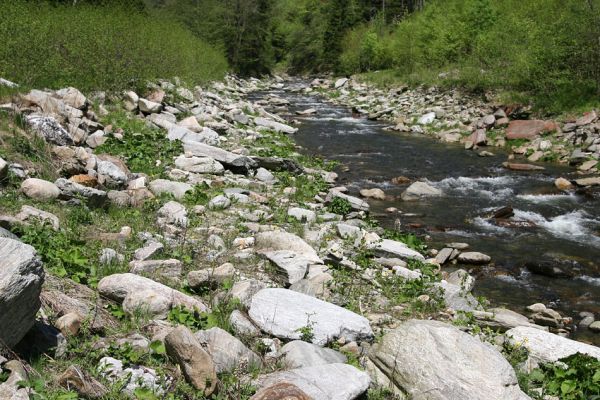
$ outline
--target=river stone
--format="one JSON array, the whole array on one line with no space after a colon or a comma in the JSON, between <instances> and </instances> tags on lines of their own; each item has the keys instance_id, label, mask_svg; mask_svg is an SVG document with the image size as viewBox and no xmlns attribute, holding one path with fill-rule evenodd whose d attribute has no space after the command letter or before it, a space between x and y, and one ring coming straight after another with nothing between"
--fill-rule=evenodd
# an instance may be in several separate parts
<instances>
[{"instance_id":1,"label":"river stone","mask_svg":"<svg viewBox=\"0 0 600 400\"><path fill-rule=\"evenodd\" d=\"M435 258L436 262L441 265L445 264L450 258L454 250L454 249L446 247L439 251Z\"/></svg>"},{"instance_id":2,"label":"river stone","mask_svg":"<svg viewBox=\"0 0 600 400\"><path fill-rule=\"evenodd\" d=\"M257 391L249 400L315 400L309 396L296 386L290 383L281 382L268 386L266 386Z\"/></svg>"},{"instance_id":3,"label":"river stone","mask_svg":"<svg viewBox=\"0 0 600 400\"><path fill-rule=\"evenodd\" d=\"M311 223L316 221L317 217L316 213L314 211L301 208L297 207L293 207L288 210L288 216L293 218L301 222L306 222Z\"/></svg>"},{"instance_id":4,"label":"river stone","mask_svg":"<svg viewBox=\"0 0 600 400\"><path fill-rule=\"evenodd\" d=\"M530 327L536 329L547 330L547 328L530 323L528 317L507 309L497 308L493 308L486 311L474 310L473 315L477 321L477 325L488 327L496 331L504 332L515 327L524 326Z\"/></svg>"},{"instance_id":5,"label":"river stone","mask_svg":"<svg viewBox=\"0 0 600 400\"><path fill-rule=\"evenodd\" d=\"M334 86L335 89L338 89L344 86L350 80L347 78L339 78L339 79L335 81Z\"/></svg>"},{"instance_id":6,"label":"river stone","mask_svg":"<svg viewBox=\"0 0 600 400\"><path fill-rule=\"evenodd\" d=\"M416 251L411 249L404 243L387 239L383 239L383 240L373 243L369 246L374 252L377 256L384 257L397 257L401 259L415 259L424 261L425 259L423 255Z\"/></svg>"},{"instance_id":7,"label":"river stone","mask_svg":"<svg viewBox=\"0 0 600 400\"><path fill-rule=\"evenodd\" d=\"M421 125L428 125L433 123L436 118L436 116L435 112L431 112L421 116L418 120L417 123Z\"/></svg>"},{"instance_id":8,"label":"river stone","mask_svg":"<svg viewBox=\"0 0 600 400\"><path fill-rule=\"evenodd\" d=\"M246 366L247 367L260 367L262 364L260 357L245 346L241 341L224 330L217 327L211 329L198 331L195 335L198 340L204 347L211 357L215 366L216 373L219 373L232 371L238 367Z\"/></svg>"},{"instance_id":9,"label":"river stone","mask_svg":"<svg viewBox=\"0 0 600 400\"><path fill-rule=\"evenodd\" d=\"M146 114L160 113L162 106L160 103L155 102L142 98L141 97L138 101L138 106L140 111Z\"/></svg>"},{"instance_id":10,"label":"river stone","mask_svg":"<svg viewBox=\"0 0 600 400\"><path fill-rule=\"evenodd\" d=\"M291 285L303 279L306 274L308 267L312 262L301 254L286 250L278 250L280 251L266 252L263 254L273 263L278 267L279 271L283 277L286 285Z\"/></svg>"},{"instance_id":11,"label":"river stone","mask_svg":"<svg viewBox=\"0 0 600 400\"><path fill-rule=\"evenodd\" d=\"M27 117L27 122L37 134L43 138L46 142L60 146L74 145L74 141L70 134L61 126L55 118L42 116L34 114Z\"/></svg>"},{"instance_id":12,"label":"river stone","mask_svg":"<svg viewBox=\"0 0 600 400\"><path fill-rule=\"evenodd\" d=\"M452 284L444 280L434 285L443 290L443 295L444 301L447 307L457 311L461 311L470 312L481 308L481 306L473 295L467 290L469 288L464 288L458 285Z\"/></svg>"},{"instance_id":13,"label":"river stone","mask_svg":"<svg viewBox=\"0 0 600 400\"><path fill-rule=\"evenodd\" d=\"M353 209L359 211L369 211L370 207L368 203L356 197L345 194L337 190L331 190L327 196L326 201L331 202L335 198L341 198L348 201Z\"/></svg>"},{"instance_id":14,"label":"river stone","mask_svg":"<svg viewBox=\"0 0 600 400\"><path fill-rule=\"evenodd\" d=\"M44 223L51 223L53 230L58 230L60 226L59 218L55 215L51 213L26 205L23 205L20 210L20 212L14 217L18 220L27 223L36 221L40 221Z\"/></svg>"},{"instance_id":15,"label":"river stone","mask_svg":"<svg viewBox=\"0 0 600 400\"><path fill-rule=\"evenodd\" d=\"M185 196L186 192L193 190L192 185L186 183L162 179L158 179L150 182L149 187L153 194L157 195L161 195L163 193L168 193L173 195L176 199L181 200Z\"/></svg>"},{"instance_id":16,"label":"river stone","mask_svg":"<svg viewBox=\"0 0 600 400\"><path fill-rule=\"evenodd\" d=\"M296 133L298 129L285 124L260 117L256 117L254 121L257 126L264 127L277 132L282 133L288 134L292 134Z\"/></svg>"},{"instance_id":17,"label":"river stone","mask_svg":"<svg viewBox=\"0 0 600 400\"><path fill-rule=\"evenodd\" d=\"M378 188L373 188L371 189L364 189L360 190L360 194L362 197L371 198L378 200L385 200L385 195L384 191Z\"/></svg>"},{"instance_id":18,"label":"river stone","mask_svg":"<svg viewBox=\"0 0 600 400\"><path fill-rule=\"evenodd\" d=\"M7 238L0 238L0 254L2 254L2 266L0 270L0 340L10 348L16 345L34 325L36 314L40 307L40 295L44 278L44 270L34 248L19 241Z\"/></svg>"},{"instance_id":19,"label":"river stone","mask_svg":"<svg viewBox=\"0 0 600 400\"><path fill-rule=\"evenodd\" d=\"M555 131L557 129L557 125L553 121L531 120L514 120L510 122L506 131L506 139L510 140L519 139L526 139L531 140L533 139L542 133Z\"/></svg>"},{"instance_id":20,"label":"river stone","mask_svg":"<svg viewBox=\"0 0 600 400\"><path fill-rule=\"evenodd\" d=\"M528 351L530 360L534 366L538 363L550 363L569 356L578 352L594 357L600 360L600 348L595 346L576 341L548 332L530 327L520 326L507 331L505 335L514 344L525 347Z\"/></svg>"},{"instance_id":21,"label":"river stone","mask_svg":"<svg viewBox=\"0 0 600 400\"><path fill-rule=\"evenodd\" d=\"M520 390L515 372L503 356L493 347L462 331L451 325L436 321L409 320L396 329L386 334L380 342L373 347L369 355L374 364L387 376L391 378L392 382L412 399L443 400L453 400L458 399L481 400L497 399L510 400L514 399L525 400L530 398Z\"/></svg>"},{"instance_id":22,"label":"river stone","mask_svg":"<svg viewBox=\"0 0 600 400\"><path fill-rule=\"evenodd\" d=\"M459 254L458 259L459 262L467 264L472 264L476 265L485 264L489 263L491 261L491 257L482 253L476 252L466 252Z\"/></svg>"},{"instance_id":23,"label":"river stone","mask_svg":"<svg viewBox=\"0 0 600 400\"><path fill-rule=\"evenodd\" d=\"M367 390L371 381L368 374L348 364L335 363L296 369L281 372L277 372L259 377L257 381L259 387L266 387L281 383L285 383L294 385L311 398L315 400L352 400L357 398Z\"/></svg>"},{"instance_id":24,"label":"river stone","mask_svg":"<svg viewBox=\"0 0 600 400\"><path fill-rule=\"evenodd\" d=\"M240 173L247 174L249 170L255 168L257 164L254 160L248 157L233 153L220 148L197 142L184 142L184 151L198 157L210 157L224 165L224 167L235 173Z\"/></svg>"},{"instance_id":25,"label":"river stone","mask_svg":"<svg viewBox=\"0 0 600 400\"><path fill-rule=\"evenodd\" d=\"M191 172L195 173L204 174L213 174L218 175L223 174L224 168L222 164L215 160L209 157L186 157L182 155L175 160L175 165L180 169Z\"/></svg>"},{"instance_id":26,"label":"river stone","mask_svg":"<svg viewBox=\"0 0 600 400\"><path fill-rule=\"evenodd\" d=\"M56 199L60 194L60 190L54 183L40 179L34 178L29 178L22 182L21 187L22 192L28 197L40 201L47 201Z\"/></svg>"},{"instance_id":27,"label":"river stone","mask_svg":"<svg viewBox=\"0 0 600 400\"><path fill-rule=\"evenodd\" d=\"M161 294L168 298L172 299L173 306L177 306L181 305L190 309L197 309L202 312L207 311L207 307L200 301L190 296L147 278L131 273L125 273L121 274L113 274L102 279L98 284L98 290L101 295L117 302L122 303L128 294L135 291L141 292L146 290L151 292L153 291L157 294Z\"/></svg>"},{"instance_id":28,"label":"river stone","mask_svg":"<svg viewBox=\"0 0 600 400\"><path fill-rule=\"evenodd\" d=\"M210 356L202 347L199 341L187 327L180 325L169 333L165 338L165 346L168 355L178 363L187 381L198 390L202 391L205 396L210 396L215 389L218 381L214 365Z\"/></svg>"},{"instance_id":29,"label":"river stone","mask_svg":"<svg viewBox=\"0 0 600 400\"><path fill-rule=\"evenodd\" d=\"M60 197L68 199L78 197L82 197L86 199L88 205L95 207L101 207L106 204L108 197L107 192L82 185L71 180L68 180L64 178L60 178L54 182L61 192Z\"/></svg>"},{"instance_id":30,"label":"river stone","mask_svg":"<svg viewBox=\"0 0 600 400\"><path fill-rule=\"evenodd\" d=\"M332 349L324 348L314 344L299 340L295 340L286 344L281 348L280 352L283 362L286 367L291 369L308 367L320 365L339 363L346 363L347 357L341 353Z\"/></svg>"},{"instance_id":31,"label":"river stone","mask_svg":"<svg viewBox=\"0 0 600 400\"><path fill-rule=\"evenodd\" d=\"M301 238L291 233L280 231L269 231L267 232L261 232L256 235L255 244L255 250L260 253L275 252L275 251L286 250L301 255L312 263L322 264L323 263L314 249Z\"/></svg>"},{"instance_id":32,"label":"river stone","mask_svg":"<svg viewBox=\"0 0 600 400\"><path fill-rule=\"evenodd\" d=\"M300 339L302 335L299 330L308 326L312 328L313 337L312 342L320 345L324 345L331 341L342 337L349 341L356 341L369 340L373 338L373 332L367 319L350 311L330 303L299 293L287 289L274 288L262 290L252 297L249 314L253 322L264 331L276 337L287 339Z\"/></svg>"},{"instance_id":33,"label":"river stone","mask_svg":"<svg viewBox=\"0 0 600 400\"><path fill-rule=\"evenodd\" d=\"M401 196L402 200L407 201L416 201L422 198L429 197L438 197L442 196L442 191L424 182L414 182L403 192Z\"/></svg>"}]
</instances>

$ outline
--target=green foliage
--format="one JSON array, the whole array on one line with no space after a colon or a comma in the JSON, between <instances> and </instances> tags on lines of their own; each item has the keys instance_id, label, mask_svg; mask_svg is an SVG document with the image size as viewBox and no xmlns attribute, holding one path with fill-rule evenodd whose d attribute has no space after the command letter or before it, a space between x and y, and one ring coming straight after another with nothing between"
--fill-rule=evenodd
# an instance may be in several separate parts
<instances>
[{"instance_id":1,"label":"green foliage","mask_svg":"<svg viewBox=\"0 0 600 400\"><path fill-rule=\"evenodd\" d=\"M29 244L35 248L42 259L46 269L59 277L67 277L79 283L89 284L93 284L97 282L97 271L95 263L91 261L89 245L82 239L71 233L64 230L54 231L52 227L46 224L38 224L34 225L26 225L21 227L22 232L21 240L25 243Z\"/></svg>"},{"instance_id":2,"label":"green foliage","mask_svg":"<svg viewBox=\"0 0 600 400\"><path fill-rule=\"evenodd\" d=\"M83 90L104 90L143 86L146 81L177 76L191 83L199 83L221 78L227 69L227 64L222 54L172 19L164 16L153 17L134 8L117 4L82 2L73 7L73 3L53 5L46 1L0 0L2 15L0 23L0 75L25 86L58 88L70 85Z\"/></svg>"},{"instance_id":3,"label":"green foliage","mask_svg":"<svg viewBox=\"0 0 600 400\"><path fill-rule=\"evenodd\" d=\"M203 313L195 309L191 310L183 306L172 307L167 317L168 321L178 324L183 325L193 330L201 330L205 328L207 324L208 319L206 313Z\"/></svg>"},{"instance_id":4,"label":"green foliage","mask_svg":"<svg viewBox=\"0 0 600 400\"><path fill-rule=\"evenodd\" d=\"M339 197L334 197L332 201L327 205L327 209L331 212L340 215L345 215L349 214L352 210L352 206L350 202L346 199Z\"/></svg>"},{"instance_id":5,"label":"green foliage","mask_svg":"<svg viewBox=\"0 0 600 400\"><path fill-rule=\"evenodd\" d=\"M158 175L164 171L166 166L172 164L175 157L183 152L181 141L170 141L162 130L148 127L142 119L129 117L123 110L106 116L104 122L114 127L123 129L123 140L119 140L113 136L109 137L107 141L96 149L97 154L105 153L122 157L132 172L142 172L152 176Z\"/></svg>"},{"instance_id":6,"label":"green foliage","mask_svg":"<svg viewBox=\"0 0 600 400\"><path fill-rule=\"evenodd\" d=\"M401 242L405 244L410 248L421 253L423 253L427 250L427 246L420 238L415 235L411 233L403 233L397 230L393 230L385 229L383 234L381 235L383 239L388 239Z\"/></svg>"},{"instance_id":7,"label":"green foliage","mask_svg":"<svg viewBox=\"0 0 600 400\"><path fill-rule=\"evenodd\" d=\"M590 399L596 396L600 396L600 361L595 358L584 354L578 353L561 359L556 363L543 365L538 369L534 370L529 378L534 382L542 385L545 394L553 396L557 396L561 399L568 400Z\"/></svg>"},{"instance_id":8,"label":"green foliage","mask_svg":"<svg viewBox=\"0 0 600 400\"><path fill-rule=\"evenodd\" d=\"M396 24L378 28L376 23L356 26L345 37L341 59L342 71L350 73L392 68L397 79L410 83L433 83L452 86L461 85L473 90L502 89L510 92L527 94L537 107L552 111L561 111L565 108L577 108L587 103L595 104L600 86L600 1L554 0L545 2L543 7L533 1L501 0L430 0L424 10L415 13Z\"/></svg>"}]
</instances>

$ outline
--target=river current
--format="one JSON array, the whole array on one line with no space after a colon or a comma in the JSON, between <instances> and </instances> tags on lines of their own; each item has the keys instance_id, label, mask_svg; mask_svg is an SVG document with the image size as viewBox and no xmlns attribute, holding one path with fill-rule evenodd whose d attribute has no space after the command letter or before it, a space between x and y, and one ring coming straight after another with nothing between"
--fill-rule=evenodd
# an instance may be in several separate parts
<instances>
[{"instance_id":1,"label":"river current","mask_svg":"<svg viewBox=\"0 0 600 400\"><path fill-rule=\"evenodd\" d=\"M350 109L332 104L317 96L282 90L270 92L290 101L287 118L301 121L294 139L308 153L339 161L339 184L348 187L351 194L356 195L362 188L382 188L387 196L385 201L369 200L372 214L386 227L401 226L402 230L428 235L430 247L440 249L448 242L466 242L473 251L479 251L492 256L493 266L472 268L470 272L478 278L473 294L487 297L493 306L504 306L521 313L527 305L541 302L579 321L579 312L586 311L600 315L600 193L591 191L562 193L555 188L553 182L557 177L576 178L576 171L569 167L544 164L545 170L532 172L509 171L501 167L508 154L501 149L489 148L495 156L483 157L456 144L444 144L422 135L400 134L385 130L386 123L353 117ZM392 183L392 179L399 176L425 181L443 191L443 196L414 202L403 202L399 197L409 184L397 185ZM558 265L569 276L551 277L531 272L532 264ZM505 206L513 207L514 216L501 226L488 217L495 210ZM600 335L581 328L572 335L579 340L600 344ZM318 113L308 116L296 116L295 111L315 108ZM392 215L384 211L394 206L401 212Z\"/></svg>"}]
</instances>

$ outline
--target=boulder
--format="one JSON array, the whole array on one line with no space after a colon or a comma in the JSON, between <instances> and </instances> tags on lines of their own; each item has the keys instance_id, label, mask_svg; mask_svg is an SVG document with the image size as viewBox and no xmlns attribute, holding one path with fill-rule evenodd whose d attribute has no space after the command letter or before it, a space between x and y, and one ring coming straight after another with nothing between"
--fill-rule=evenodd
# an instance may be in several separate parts
<instances>
[{"instance_id":1,"label":"boulder","mask_svg":"<svg viewBox=\"0 0 600 400\"><path fill-rule=\"evenodd\" d=\"M176 167L185 171L202 174L211 174L220 175L224 173L224 168L222 164L215 160L209 157L186 157L182 155L175 160Z\"/></svg>"},{"instance_id":2,"label":"boulder","mask_svg":"<svg viewBox=\"0 0 600 400\"><path fill-rule=\"evenodd\" d=\"M42 201L47 201L56 199L60 194L60 190L54 183L40 179L34 178L29 178L22 182L21 187L22 192L27 196L35 200Z\"/></svg>"},{"instance_id":3,"label":"boulder","mask_svg":"<svg viewBox=\"0 0 600 400\"><path fill-rule=\"evenodd\" d=\"M75 365L70 365L58 378L58 382L64 389L71 390L73 389L83 397L87 399L96 399L104 397L108 391L105 386L100 383L89 374L79 367Z\"/></svg>"},{"instance_id":4,"label":"boulder","mask_svg":"<svg viewBox=\"0 0 600 400\"><path fill-rule=\"evenodd\" d=\"M163 179L158 179L150 182L149 187L150 191L157 196L166 193L172 194L176 199L181 200L185 196L186 192L193 190L193 186L187 183L180 182L167 180Z\"/></svg>"},{"instance_id":5,"label":"boulder","mask_svg":"<svg viewBox=\"0 0 600 400\"><path fill-rule=\"evenodd\" d=\"M173 225L179 227L184 228L188 226L188 222L187 211L185 207L181 204L175 201L169 201L164 205L157 211L158 221L158 225L164 228L165 225Z\"/></svg>"},{"instance_id":6,"label":"boulder","mask_svg":"<svg viewBox=\"0 0 600 400\"><path fill-rule=\"evenodd\" d=\"M470 285L462 285L453 284L444 280L434 285L443 290L443 297L446 307L459 311L471 312L482 308L476 298L469 292L470 288Z\"/></svg>"},{"instance_id":7,"label":"boulder","mask_svg":"<svg viewBox=\"0 0 600 400\"><path fill-rule=\"evenodd\" d=\"M204 347L211 357L214 364L216 373L230 372L237 368L244 369L261 366L262 362L259 356L246 347L241 341L224 330L217 327L206 330L200 331L194 334L198 340Z\"/></svg>"},{"instance_id":8,"label":"boulder","mask_svg":"<svg viewBox=\"0 0 600 400\"><path fill-rule=\"evenodd\" d=\"M533 367L539 363L551 363L579 352L596 358L600 360L600 348L595 346L576 341L535 328L526 326L521 326L508 330L505 335L515 345L524 347L528 350L530 361Z\"/></svg>"},{"instance_id":9,"label":"boulder","mask_svg":"<svg viewBox=\"0 0 600 400\"><path fill-rule=\"evenodd\" d=\"M23 205L19 213L15 217L16 219L25 223L30 223L38 221L51 224L54 230L58 230L60 225L59 220L57 216L53 214L27 205Z\"/></svg>"},{"instance_id":10,"label":"boulder","mask_svg":"<svg viewBox=\"0 0 600 400\"><path fill-rule=\"evenodd\" d=\"M339 78L339 79L335 81L334 86L335 89L338 89L344 86L350 80L347 78Z\"/></svg>"},{"instance_id":11,"label":"boulder","mask_svg":"<svg viewBox=\"0 0 600 400\"><path fill-rule=\"evenodd\" d=\"M280 250L276 251L265 252L264 256L270 260L274 264L278 267L278 270L287 286L291 285L303 279L306 274L308 267L312 262L301 254L286 250Z\"/></svg>"},{"instance_id":12,"label":"boulder","mask_svg":"<svg viewBox=\"0 0 600 400\"><path fill-rule=\"evenodd\" d=\"M256 161L248 157L237 154L209 145L197 142L184 142L184 151L198 157L210 157L221 163L226 168L235 173L240 173L247 174L252 169L256 168Z\"/></svg>"},{"instance_id":13,"label":"boulder","mask_svg":"<svg viewBox=\"0 0 600 400\"><path fill-rule=\"evenodd\" d=\"M299 340L295 340L284 345L279 352L282 358L283 363L286 367L291 369L309 367L320 365L339 363L346 363L347 357L341 353L332 349L324 348L314 344Z\"/></svg>"},{"instance_id":14,"label":"boulder","mask_svg":"<svg viewBox=\"0 0 600 400\"><path fill-rule=\"evenodd\" d=\"M520 171L538 171L546 169L544 167L531 164L517 163L505 162L501 165L506 168L511 170Z\"/></svg>"},{"instance_id":15,"label":"boulder","mask_svg":"<svg viewBox=\"0 0 600 400\"><path fill-rule=\"evenodd\" d=\"M291 383L281 382L266 386L257 391L249 400L315 400L299 388Z\"/></svg>"},{"instance_id":16,"label":"boulder","mask_svg":"<svg viewBox=\"0 0 600 400\"><path fill-rule=\"evenodd\" d=\"M369 248L373 250L376 255L382 257L396 257L402 259L411 259L411 258L423 261L426 260L424 256L418 252L410 248L404 243L387 239L384 239L371 244L370 243Z\"/></svg>"},{"instance_id":17,"label":"boulder","mask_svg":"<svg viewBox=\"0 0 600 400\"><path fill-rule=\"evenodd\" d=\"M301 329L308 329L312 337L312 343L323 345L331 341L342 337L349 341L353 340L358 341L373 339L373 332L367 319L348 310L312 297L286 289L272 288L274 289L263 289L252 297L249 313L251 320L264 331L276 337L287 339L300 339L302 336Z\"/></svg>"},{"instance_id":18,"label":"boulder","mask_svg":"<svg viewBox=\"0 0 600 400\"><path fill-rule=\"evenodd\" d=\"M107 192L89 187L64 178L60 178L54 182L59 189L61 198L68 199L82 197L86 199L88 205L95 207L102 207L107 203L108 199Z\"/></svg>"},{"instance_id":19,"label":"boulder","mask_svg":"<svg viewBox=\"0 0 600 400\"><path fill-rule=\"evenodd\" d=\"M322 264L323 263L314 249L301 238L293 234L282 231L268 231L257 233L255 240L255 250L260 253L265 253L283 250L292 252L301 255L312 263Z\"/></svg>"},{"instance_id":20,"label":"boulder","mask_svg":"<svg viewBox=\"0 0 600 400\"><path fill-rule=\"evenodd\" d=\"M284 384L293 385L310 398L316 400L352 400L357 398L367 390L371 382L368 374L350 365L346 364L337 363L309 367L274 373L262 376L257 379L257 386L264 388ZM304 397L297 397L301 399Z\"/></svg>"},{"instance_id":21,"label":"boulder","mask_svg":"<svg viewBox=\"0 0 600 400\"><path fill-rule=\"evenodd\" d=\"M218 381L214 364L210 356L202 347L199 341L187 327L180 325L169 333L165 338L165 345L167 353L180 367L187 381L198 390L202 391L205 396L210 396L214 391Z\"/></svg>"},{"instance_id":22,"label":"boulder","mask_svg":"<svg viewBox=\"0 0 600 400\"><path fill-rule=\"evenodd\" d=\"M317 216L314 211L301 208L297 207L293 207L288 210L288 216L293 218L301 222L306 222L311 223L316 222Z\"/></svg>"},{"instance_id":23,"label":"boulder","mask_svg":"<svg viewBox=\"0 0 600 400\"><path fill-rule=\"evenodd\" d=\"M555 122L551 121L535 120L514 120L510 122L506 131L506 139L510 140L519 139L526 139L531 140L543 133L556 131L558 128Z\"/></svg>"},{"instance_id":24,"label":"boulder","mask_svg":"<svg viewBox=\"0 0 600 400\"><path fill-rule=\"evenodd\" d=\"M21 386L20 382L29 380L29 377L24 366L20 361L12 360L3 365L10 373L6 381L0 384L0 398L8 400L30 400L29 394L30 390ZM2 371L1 367L0 371Z\"/></svg>"},{"instance_id":25,"label":"boulder","mask_svg":"<svg viewBox=\"0 0 600 400\"><path fill-rule=\"evenodd\" d=\"M417 123L420 125L428 125L433 123L436 118L436 116L435 112L430 112L428 113L423 115L418 119Z\"/></svg>"},{"instance_id":26,"label":"boulder","mask_svg":"<svg viewBox=\"0 0 600 400\"><path fill-rule=\"evenodd\" d=\"M585 113L575 121L575 125L579 127L581 126L588 125L594 122L598 117L596 111L592 111Z\"/></svg>"},{"instance_id":27,"label":"boulder","mask_svg":"<svg viewBox=\"0 0 600 400\"><path fill-rule=\"evenodd\" d=\"M27 117L27 122L36 133L49 143L60 146L66 146L73 145L74 143L73 137L61 126L57 120L52 117L45 117L37 114L33 114Z\"/></svg>"},{"instance_id":28,"label":"boulder","mask_svg":"<svg viewBox=\"0 0 600 400\"><path fill-rule=\"evenodd\" d=\"M87 104L87 100L85 96L77 89L72 87L61 89L55 92L55 95L60 98L61 98L64 103L76 109L84 109Z\"/></svg>"},{"instance_id":29,"label":"boulder","mask_svg":"<svg viewBox=\"0 0 600 400\"><path fill-rule=\"evenodd\" d=\"M138 105L139 109L142 113L149 114L159 113L162 109L162 105L160 103L154 102L143 98L139 98Z\"/></svg>"},{"instance_id":30,"label":"boulder","mask_svg":"<svg viewBox=\"0 0 600 400\"><path fill-rule=\"evenodd\" d=\"M556 179L554 183L556 188L563 191L569 190L573 188L573 184L568 180L564 178L561 177Z\"/></svg>"},{"instance_id":31,"label":"boulder","mask_svg":"<svg viewBox=\"0 0 600 400\"><path fill-rule=\"evenodd\" d=\"M442 196L442 191L424 182L414 182L403 192L401 196L402 200L407 201L416 201L422 198L431 197L438 197Z\"/></svg>"},{"instance_id":32,"label":"boulder","mask_svg":"<svg viewBox=\"0 0 600 400\"><path fill-rule=\"evenodd\" d=\"M449 324L436 321L409 320L396 329L386 334L381 341L372 348L369 357L376 367L388 377L396 387L413 399L446 400L464 399L475 400L501 399L506 400L516 399L525 400L530 398L520 390L515 372L511 366L499 352L491 346Z\"/></svg>"},{"instance_id":33,"label":"boulder","mask_svg":"<svg viewBox=\"0 0 600 400\"><path fill-rule=\"evenodd\" d=\"M104 185L111 187L120 187L124 185L127 181L128 177L126 172L122 170L119 166L111 161L99 160L97 164L97 171L100 176L100 181L104 181Z\"/></svg>"},{"instance_id":34,"label":"boulder","mask_svg":"<svg viewBox=\"0 0 600 400\"><path fill-rule=\"evenodd\" d=\"M172 141L175 140L179 140L184 143L199 143L209 145L218 145L221 140L219 134L210 128L204 127L200 131L196 132L177 125L169 125L167 138Z\"/></svg>"},{"instance_id":35,"label":"boulder","mask_svg":"<svg viewBox=\"0 0 600 400\"><path fill-rule=\"evenodd\" d=\"M8 163L2 158L0 156L0 182L8 177L9 167Z\"/></svg>"},{"instance_id":36,"label":"boulder","mask_svg":"<svg viewBox=\"0 0 600 400\"><path fill-rule=\"evenodd\" d=\"M172 299L173 306L183 306L192 309L196 309L202 312L207 311L207 307L200 301L190 296L147 278L130 273L125 273L121 274L113 274L102 279L98 284L98 290L100 294L119 303L123 302L129 293L146 291L164 295L164 297Z\"/></svg>"},{"instance_id":37,"label":"boulder","mask_svg":"<svg viewBox=\"0 0 600 400\"><path fill-rule=\"evenodd\" d=\"M493 308L486 311L474 310L473 315L477 321L477 325L488 327L496 331L504 332L515 327L524 326L536 329L547 330L547 328L530 323L528 317L507 309L497 308Z\"/></svg>"},{"instance_id":38,"label":"boulder","mask_svg":"<svg viewBox=\"0 0 600 400\"><path fill-rule=\"evenodd\" d=\"M261 117L257 117L254 121L256 125L260 127L264 127L268 129L276 132L288 134L292 134L296 133L298 129L285 124L268 119Z\"/></svg>"},{"instance_id":39,"label":"boulder","mask_svg":"<svg viewBox=\"0 0 600 400\"><path fill-rule=\"evenodd\" d=\"M44 278L44 270L34 248L19 241L7 238L0 238L0 254L2 254L2 266L0 270L0 341L10 348L16 345L34 325L36 315L40 307L40 295Z\"/></svg>"}]
</instances>

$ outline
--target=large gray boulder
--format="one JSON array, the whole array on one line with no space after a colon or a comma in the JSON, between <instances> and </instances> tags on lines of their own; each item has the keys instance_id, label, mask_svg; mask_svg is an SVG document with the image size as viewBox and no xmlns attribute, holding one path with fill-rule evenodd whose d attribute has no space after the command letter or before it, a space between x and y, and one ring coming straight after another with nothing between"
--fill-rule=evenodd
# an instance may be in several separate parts
<instances>
[{"instance_id":1,"label":"large gray boulder","mask_svg":"<svg viewBox=\"0 0 600 400\"><path fill-rule=\"evenodd\" d=\"M46 142L61 146L73 145L74 141L71 135L59 124L57 120L51 117L34 114L27 117L27 122L38 135L45 139Z\"/></svg>"},{"instance_id":2,"label":"large gray boulder","mask_svg":"<svg viewBox=\"0 0 600 400\"><path fill-rule=\"evenodd\" d=\"M59 189L61 198L70 199L76 197L81 197L85 198L90 206L100 207L105 205L108 200L107 192L82 185L64 178L60 178L54 182Z\"/></svg>"},{"instance_id":3,"label":"large gray boulder","mask_svg":"<svg viewBox=\"0 0 600 400\"><path fill-rule=\"evenodd\" d=\"M187 192L192 190L193 186L187 183L167 180L163 179L157 179L149 183L149 188L152 193L158 196L164 193L172 194L175 198L179 200L183 198Z\"/></svg>"},{"instance_id":4,"label":"large gray boulder","mask_svg":"<svg viewBox=\"0 0 600 400\"><path fill-rule=\"evenodd\" d=\"M443 400L453 400L458 399L481 400L499 399L508 400L524 400L530 398L520 390L515 372L511 366L501 354L491 346L449 324L436 321L411 320L404 323L398 328L386 334L380 342L373 347L369 357L378 369L382 371L394 384L412 399Z\"/></svg>"},{"instance_id":5,"label":"large gray boulder","mask_svg":"<svg viewBox=\"0 0 600 400\"><path fill-rule=\"evenodd\" d=\"M302 255L297 253L285 250L281 250L264 253L265 257L269 259L277 268L283 280L286 285L292 285L300 281L305 277L308 267L311 263L311 261Z\"/></svg>"},{"instance_id":6,"label":"large gray boulder","mask_svg":"<svg viewBox=\"0 0 600 400\"><path fill-rule=\"evenodd\" d=\"M254 121L257 126L266 128L274 131L280 133L290 134L294 134L298 129L282 123L274 121L261 117L257 117Z\"/></svg>"},{"instance_id":7,"label":"large gray boulder","mask_svg":"<svg viewBox=\"0 0 600 400\"><path fill-rule=\"evenodd\" d=\"M255 240L255 248L257 252L262 253L281 251L285 251L292 252L298 255L302 255L305 259L313 263L323 263L314 249L301 238L293 234L282 231L269 231L265 232L257 233Z\"/></svg>"},{"instance_id":8,"label":"large gray boulder","mask_svg":"<svg viewBox=\"0 0 600 400\"><path fill-rule=\"evenodd\" d=\"M55 199L60 195L60 190L54 183L40 179L34 178L29 178L22 182L21 187L22 192L28 197L40 201L47 201Z\"/></svg>"},{"instance_id":9,"label":"large gray boulder","mask_svg":"<svg viewBox=\"0 0 600 400\"><path fill-rule=\"evenodd\" d=\"M373 332L367 319L346 309L304 294L281 288L269 288L260 291L252 297L249 313L251 320L263 331L279 338L296 340L302 338L302 331L307 330L312 336L312 342L319 345L324 345L333 340L342 337L349 341L355 341L372 340Z\"/></svg>"},{"instance_id":10,"label":"large gray boulder","mask_svg":"<svg viewBox=\"0 0 600 400\"><path fill-rule=\"evenodd\" d=\"M212 358L217 373L228 372L240 367L260 367L262 364L260 357L245 346L241 341L224 330L215 326L214 328L202 331L198 331L195 335L199 342L205 345L206 350Z\"/></svg>"},{"instance_id":11,"label":"large gray boulder","mask_svg":"<svg viewBox=\"0 0 600 400\"><path fill-rule=\"evenodd\" d=\"M44 270L34 248L19 241L7 238L0 238L0 252L2 259L0 266L0 341L8 347L14 347L34 325L36 314L40 307L40 295L44 278Z\"/></svg>"},{"instance_id":12,"label":"large gray boulder","mask_svg":"<svg viewBox=\"0 0 600 400\"><path fill-rule=\"evenodd\" d=\"M336 363L303 368L269 374L258 378L257 383L259 387L267 387L282 383L292 384L311 398L317 400L352 400L357 398L367 390L370 384L371 380L368 374L350 365L346 364Z\"/></svg>"},{"instance_id":13,"label":"large gray boulder","mask_svg":"<svg viewBox=\"0 0 600 400\"><path fill-rule=\"evenodd\" d=\"M359 198L352 196L348 195L337 190L330 190L326 198L326 202L330 202L334 200L334 198L340 198L348 201L353 209L357 211L369 211L370 207L367 202Z\"/></svg>"},{"instance_id":14,"label":"large gray boulder","mask_svg":"<svg viewBox=\"0 0 600 400\"><path fill-rule=\"evenodd\" d=\"M595 346L576 341L556 335L552 333L528 326L521 326L508 330L505 334L514 345L523 346L527 349L529 353L530 363L534 366L539 363L547 363L556 361L579 352L596 358L600 360L600 347Z\"/></svg>"}]
</instances>

